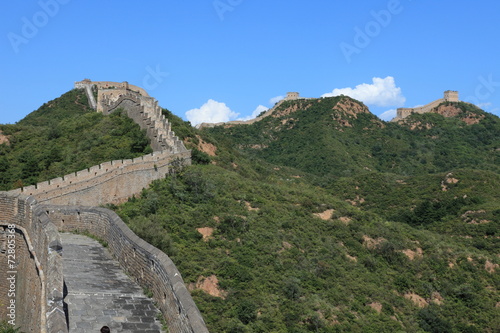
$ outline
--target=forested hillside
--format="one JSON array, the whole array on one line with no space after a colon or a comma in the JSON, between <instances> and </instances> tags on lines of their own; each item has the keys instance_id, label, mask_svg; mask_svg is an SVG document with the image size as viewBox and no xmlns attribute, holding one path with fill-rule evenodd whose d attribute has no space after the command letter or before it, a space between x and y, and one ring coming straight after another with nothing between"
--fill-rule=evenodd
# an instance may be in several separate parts
<instances>
[{"instance_id":1,"label":"forested hillside","mask_svg":"<svg viewBox=\"0 0 500 333\"><path fill-rule=\"evenodd\" d=\"M150 187L120 206L111 206L138 235L167 253L178 267L211 332L497 332L500 328L499 264L500 210L500 120L496 117L464 103L453 104L453 116L445 117L440 113L411 116L399 124L380 121L360 102L345 97L283 102L274 114L255 124L199 130L165 110L173 129L193 152L193 166L173 170L168 178L156 181ZM29 182L36 178L22 178L23 171L37 166L36 180L43 178L53 165L76 166L66 162L73 155L88 152L81 124L116 122L128 130L105 131L97 124L90 146L116 155L143 154L149 150L143 137L121 113L106 118L85 108L85 95L72 91L72 101L61 106L59 125L43 127L49 117L44 111L52 102L18 124L0 127L10 141L0 145L2 159L10 159L0 171L9 176L6 189L18 180ZM24 127L44 134L45 144L21 145ZM70 150L63 159L39 155L51 143L56 152ZM22 153L35 156L37 163L21 160ZM57 135L49 135L53 128L59 128Z\"/></svg>"},{"instance_id":2,"label":"forested hillside","mask_svg":"<svg viewBox=\"0 0 500 333\"><path fill-rule=\"evenodd\" d=\"M34 184L81 170L103 162L120 159L128 159L141 156L152 151L145 133L125 114L118 112L108 117L89 108L84 90L72 90L58 98L45 104L14 125L0 125L0 132L3 144L0 144L0 190L8 190Z\"/></svg>"},{"instance_id":3,"label":"forested hillside","mask_svg":"<svg viewBox=\"0 0 500 333\"><path fill-rule=\"evenodd\" d=\"M437 114L416 115L399 124L382 122L357 101L344 97L327 99L284 102L274 115L252 125L218 127L195 133L197 146L212 154L209 165L198 165L179 172L172 178L157 182L140 196L118 208L118 212L142 237L164 249L175 260L212 332L421 332L493 332L500 327L498 319L500 194L499 159L499 122L497 117L462 103L456 105L462 112L449 119ZM480 114L480 123L468 124L459 117L471 113Z\"/></svg>"}]
</instances>

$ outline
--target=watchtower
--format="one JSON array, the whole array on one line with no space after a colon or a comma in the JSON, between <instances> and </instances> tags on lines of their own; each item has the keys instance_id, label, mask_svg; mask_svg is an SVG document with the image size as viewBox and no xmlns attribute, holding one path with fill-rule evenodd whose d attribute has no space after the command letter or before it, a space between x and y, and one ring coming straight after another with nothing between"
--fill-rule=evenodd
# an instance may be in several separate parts
<instances>
[{"instance_id":1,"label":"watchtower","mask_svg":"<svg viewBox=\"0 0 500 333\"><path fill-rule=\"evenodd\" d=\"M298 92L287 92L287 96L286 96L285 100L296 100L300 98Z\"/></svg>"},{"instance_id":2,"label":"watchtower","mask_svg":"<svg viewBox=\"0 0 500 333\"><path fill-rule=\"evenodd\" d=\"M458 91L454 91L448 90L444 92L444 99L445 101L454 102L459 102Z\"/></svg>"}]
</instances>

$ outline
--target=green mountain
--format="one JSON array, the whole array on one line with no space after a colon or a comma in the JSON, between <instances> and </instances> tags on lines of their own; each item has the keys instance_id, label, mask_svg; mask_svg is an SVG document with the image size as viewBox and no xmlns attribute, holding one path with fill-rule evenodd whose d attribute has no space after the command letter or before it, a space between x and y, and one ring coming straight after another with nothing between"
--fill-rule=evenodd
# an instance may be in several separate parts
<instances>
[{"instance_id":1,"label":"green mountain","mask_svg":"<svg viewBox=\"0 0 500 333\"><path fill-rule=\"evenodd\" d=\"M120 112L107 117L89 108L87 98L84 91L75 89L68 92L56 99L45 104L14 125L0 125L0 134L3 142L0 146L0 190L6 190L34 184L88 168L101 163L113 160L134 158L152 152L147 136L130 118Z\"/></svg>"},{"instance_id":2,"label":"green mountain","mask_svg":"<svg viewBox=\"0 0 500 333\"><path fill-rule=\"evenodd\" d=\"M172 256L212 332L494 332L499 330L499 269L500 182L499 157L500 119L465 103L443 104L433 113L411 116L398 123L386 123L373 116L363 104L347 97L285 101L269 116L251 125L232 125L197 130L164 109L173 129L193 151L193 166L174 172L169 178L157 181L123 205L112 207L137 234ZM30 134L20 130L27 125L32 132L50 117L42 109L26 118L29 123L0 127L11 143L0 144L4 157L13 160L17 142ZM119 114L107 117L85 110L71 110L76 99L86 106L83 94L69 99L57 114L62 123L80 123L86 117L125 122L127 118ZM68 127L59 132L60 146L79 154L87 151L70 140L82 127ZM17 165L5 162L5 174L20 174L16 170L28 164L18 159ZM113 139L107 130L95 139L106 141ZM110 149L111 154L125 153L125 149ZM45 170L42 165L38 178L42 179ZM140 153L127 144L128 152ZM43 146L33 146L40 152Z\"/></svg>"},{"instance_id":3,"label":"green mountain","mask_svg":"<svg viewBox=\"0 0 500 333\"><path fill-rule=\"evenodd\" d=\"M467 103L453 103L458 110L456 116L447 118L435 113L407 117L401 124L385 123L369 112L366 106L348 97L340 97L287 101L280 105L272 115L250 126L217 127L207 130L218 140L234 143L240 149L253 156L275 163L294 167L305 172L328 178L335 178L368 171L388 172L401 175L410 175L441 172L460 167L472 167L500 172L500 138L498 134L500 130L500 122L498 117L486 113ZM470 126L461 119L473 117L469 113L478 115L479 122Z\"/></svg>"}]
</instances>

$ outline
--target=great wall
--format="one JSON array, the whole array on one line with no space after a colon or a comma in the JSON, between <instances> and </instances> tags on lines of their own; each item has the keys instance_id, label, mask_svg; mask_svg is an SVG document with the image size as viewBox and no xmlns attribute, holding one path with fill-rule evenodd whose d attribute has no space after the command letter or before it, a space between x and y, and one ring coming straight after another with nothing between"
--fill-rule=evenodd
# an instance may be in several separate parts
<instances>
[{"instance_id":1,"label":"great wall","mask_svg":"<svg viewBox=\"0 0 500 333\"><path fill-rule=\"evenodd\" d=\"M396 117L394 117L390 122L397 122L407 117L413 113L421 114L430 112L444 102L459 102L459 96L457 91L446 90L442 98L436 100L423 106L411 108L398 108ZM252 124L261 120L271 115L283 102L288 101L299 100L316 99L314 98L301 98L298 92L288 92L286 97L279 101L274 106L263 113L256 118L244 121L237 120L233 121L214 123L202 123L197 126L197 128L209 128L219 126L246 125Z\"/></svg>"},{"instance_id":2,"label":"great wall","mask_svg":"<svg viewBox=\"0 0 500 333\"><path fill-rule=\"evenodd\" d=\"M16 272L15 298L10 298L10 283L0 283L0 320L9 319L9 306L14 300L16 307L16 323L25 332L68 333L68 317L64 291L64 270L62 258L63 247L59 232L86 232L106 242L113 257L117 259L124 270L143 287L151 291L156 304L168 323L169 333L208 332L202 317L174 264L167 255L136 236L114 212L97 206L120 203L139 193L153 181L167 176L173 167L179 167L191 164L191 153L175 135L156 100L148 95L143 89L124 82L94 82L87 79L75 83L75 88L86 91L90 107L107 115L121 107L146 132L151 142L154 153L136 159L111 161L55 179L19 189L0 193L0 280L5 281ZM413 113L428 113L444 101L458 102L458 91L445 91L444 97L421 107L397 109L397 116L392 121L403 119ZM213 124L203 123L199 127L210 127L222 125L252 124L270 115L285 101L304 99L294 91L256 119ZM14 245L8 241L13 238L17 239ZM16 253L16 258L10 258L9 253Z\"/></svg>"},{"instance_id":3,"label":"great wall","mask_svg":"<svg viewBox=\"0 0 500 333\"><path fill-rule=\"evenodd\" d=\"M114 212L97 206L112 203L120 203L139 193L153 181L165 177L175 167L191 165L191 153L171 130L169 122L163 115L157 101L140 88L124 82L94 82L87 79L75 83L75 89L85 89L90 106L98 112L108 114L121 107L148 134L154 153L131 160L111 161L59 178L8 192L0 192L0 281L0 320L12 320L12 310L8 305L15 304L15 322L23 332L66 333L69 327L67 309L64 299L64 269L62 259L63 246L59 232L86 232L106 242L113 257L118 260L123 270L142 286L152 292L153 299L167 321L169 333L208 332L202 317L174 264L166 254L136 236ZM12 285L3 282L12 276L15 280L15 293L10 292Z\"/></svg>"},{"instance_id":4,"label":"great wall","mask_svg":"<svg viewBox=\"0 0 500 333\"><path fill-rule=\"evenodd\" d=\"M441 103L448 102L458 102L459 100L458 92L456 91L446 90L444 94L443 98L439 99L420 107L408 108L398 108L396 117L391 120L392 122L396 122L403 119L407 117L413 113L421 114L431 112L434 108L438 107Z\"/></svg>"}]
</instances>

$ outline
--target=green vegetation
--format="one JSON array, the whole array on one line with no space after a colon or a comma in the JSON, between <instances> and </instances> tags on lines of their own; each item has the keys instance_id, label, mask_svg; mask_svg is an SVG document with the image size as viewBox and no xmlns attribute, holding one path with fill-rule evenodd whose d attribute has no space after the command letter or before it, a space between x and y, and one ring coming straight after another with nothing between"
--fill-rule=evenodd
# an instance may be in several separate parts
<instances>
[{"instance_id":1,"label":"green vegetation","mask_svg":"<svg viewBox=\"0 0 500 333\"><path fill-rule=\"evenodd\" d=\"M462 111L466 116L473 111L485 117L479 124L469 125L457 118L446 118L437 114L414 115L406 119L406 124L384 123L371 113L352 113L339 111L334 109L340 103L355 103L345 96L313 100L295 101L284 102L276 111L280 116L268 117L254 125L234 126L230 128L218 127L206 130L219 142L238 147L248 154L276 164L290 166L322 177L322 182L344 176L351 176L371 170L401 175L412 175L444 172L457 168L469 167L500 172L500 119L465 103L454 103L468 111ZM412 131L412 125L417 126Z\"/></svg>"},{"instance_id":2,"label":"green vegetation","mask_svg":"<svg viewBox=\"0 0 500 333\"><path fill-rule=\"evenodd\" d=\"M6 321L1 321L0 324L0 333L22 333L19 328L16 328L11 325Z\"/></svg>"},{"instance_id":3,"label":"green vegetation","mask_svg":"<svg viewBox=\"0 0 500 333\"><path fill-rule=\"evenodd\" d=\"M495 319L494 308L498 294L487 287L498 285L498 276L485 271L486 262L497 263L498 259L489 251L475 247L466 239L449 237L413 227L405 223L388 222L374 214L363 211L330 195L327 191L310 185L298 179L280 179L278 173L251 180L237 172L210 165L189 167L175 177L156 182L138 198L130 200L117 211L138 235L159 247L172 257L188 284L195 284L200 277L217 276L224 298L215 297L197 289L192 293L212 332L304 332L371 331L376 332L417 331L427 325L434 331L447 324L455 331L489 326ZM420 295L430 306L421 309L404 296L412 294ZM197 228L213 228L213 236L204 242ZM325 221L313 215L334 209L332 218ZM380 314L371 308L381 304ZM412 261L403 251L410 255L417 253ZM433 306L442 299L443 304Z\"/></svg>"},{"instance_id":4,"label":"green vegetation","mask_svg":"<svg viewBox=\"0 0 500 333\"><path fill-rule=\"evenodd\" d=\"M134 232L169 255L176 264L212 332L494 332L500 329L498 317L500 203L500 120L466 103L451 104L462 110L456 117L445 118L438 114L412 115L401 124L383 122L369 113L363 113L364 105L345 97L283 102L274 115L252 125L197 130L165 109L174 131L193 149L193 166L183 169L173 168L170 177L157 181L121 206L112 206ZM215 158L203 151L203 143L216 147ZM477 116L483 120L469 126L460 119ZM204 278L213 283L211 290L200 288ZM29 126L37 127L37 116L31 116ZM74 117L91 117L84 112ZM107 118L127 118L118 114ZM66 131L64 137L73 135Z\"/></svg>"},{"instance_id":5,"label":"green vegetation","mask_svg":"<svg viewBox=\"0 0 500 333\"><path fill-rule=\"evenodd\" d=\"M103 162L121 159L128 159L141 156L152 151L145 133L129 118L123 113L118 111L107 117L88 108L86 95L83 91L73 90L58 98L45 104L38 110L32 113L15 125L0 125L0 130L2 134L8 137L9 143L0 144L0 190L7 190L33 184L85 169Z\"/></svg>"}]
</instances>

